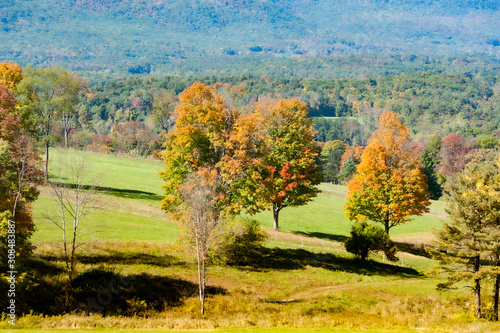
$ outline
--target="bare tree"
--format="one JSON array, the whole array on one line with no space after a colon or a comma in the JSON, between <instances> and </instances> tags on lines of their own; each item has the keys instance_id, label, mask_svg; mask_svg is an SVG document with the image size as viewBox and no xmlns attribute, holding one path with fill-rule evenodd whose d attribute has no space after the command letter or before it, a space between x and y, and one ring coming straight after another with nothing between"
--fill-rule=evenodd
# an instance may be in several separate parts
<instances>
[{"instance_id":1,"label":"bare tree","mask_svg":"<svg viewBox=\"0 0 500 333\"><path fill-rule=\"evenodd\" d=\"M77 122L76 122L78 114L72 110L68 109L67 109L62 112L61 111L60 119L64 134L65 146L67 149L69 145L69 135L72 129L76 128L77 124Z\"/></svg>"},{"instance_id":2,"label":"bare tree","mask_svg":"<svg viewBox=\"0 0 500 333\"><path fill-rule=\"evenodd\" d=\"M217 190L219 182L217 174L215 170L202 169L196 173L189 175L186 181L180 188L181 194L184 201L183 205L180 207L179 216L189 241L194 245L197 257L199 284L199 294L201 305L201 313L204 314L206 285L206 264L210 250L210 246L214 241L215 230L220 220L220 212L217 207L218 207L219 196Z\"/></svg>"},{"instance_id":3,"label":"bare tree","mask_svg":"<svg viewBox=\"0 0 500 333\"><path fill-rule=\"evenodd\" d=\"M59 230L62 240L62 247L66 266L66 270L70 284L74 277L77 260L77 250L88 241L86 236L96 233L100 225L94 226L87 225L89 215L94 212L100 207L101 197L98 191L98 186L100 178L92 173L92 166L89 160L84 156L82 156L65 163L59 160L56 166L56 179L49 183L57 203L58 211L58 217L47 217L55 226Z\"/></svg>"}]
</instances>

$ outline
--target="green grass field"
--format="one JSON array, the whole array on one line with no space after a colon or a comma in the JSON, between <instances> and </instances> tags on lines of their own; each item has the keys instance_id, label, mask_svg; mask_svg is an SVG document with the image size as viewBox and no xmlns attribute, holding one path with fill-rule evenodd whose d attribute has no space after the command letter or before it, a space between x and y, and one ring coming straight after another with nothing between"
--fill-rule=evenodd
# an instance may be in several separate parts
<instances>
[{"instance_id":1,"label":"green grass field","mask_svg":"<svg viewBox=\"0 0 500 333\"><path fill-rule=\"evenodd\" d=\"M436 263L417 246L432 241L431 227L439 228L445 215L443 201L433 202L429 214L391 230L391 236L400 244L399 263L389 263L380 255L374 255L365 263L356 260L344 250L343 242L349 234L351 223L344 217L345 187L328 184L319 185L322 193L305 206L284 209L280 216L281 232L273 232L271 212L263 212L254 216L269 234L266 246L247 266L209 266L208 283L213 289L208 295L205 315L199 315L199 301L196 295L197 271L195 259L178 241L179 229L159 208L162 182L156 175L164 167L161 161L87 153L97 172L106 172L101 186L104 203L101 209L84 222L86 226L97 231L87 237L88 244L82 247L77 268L84 280L90 293L80 297L80 306L88 305L85 300L99 295L106 291L109 276L124 276L132 279L133 296L126 293L114 295L106 310L121 302L129 302L131 310L123 313L111 312L107 317L96 313L44 316L35 313L19 318L16 332L38 332L46 328L53 332L65 332L55 328L80 329L71 332L101 331L106 332L154 332L161 329L179 331L194 330L232 332L327 332L493 332L500 329L496 324L472 319L471 296L466 288L444 293L436 291L436 283L444 281L445 276L427 274ZM32 238L36 246L34 267L45 275L43 283L56 290L64 279L59 236L45 216L57 213L49 188L42 188L41 195L35 206L36 233ZM51 152L54 158L74 159L80 152L55 149ZM166 300L163 307L157 301L166 295L176 295L176 301ZM490 302L489 290L485 290L485 308ZM0 328L12 328L2 321ZM55 299L61 296L54 292Z\"/></svg>"}]
</instances>

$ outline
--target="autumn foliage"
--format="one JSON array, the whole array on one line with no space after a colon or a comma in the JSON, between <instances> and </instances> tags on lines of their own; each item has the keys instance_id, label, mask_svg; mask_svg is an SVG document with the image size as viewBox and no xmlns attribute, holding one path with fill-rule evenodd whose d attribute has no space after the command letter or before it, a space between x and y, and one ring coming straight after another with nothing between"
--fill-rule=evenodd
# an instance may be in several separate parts
<instances>
[{"instance_id":1,"label":"autumn foliage","mask_svg":"<svg viewBox=\"0 0 500 333\"><path fill-rule=\"evenodd\" d=\"M7 89L11 90L15 90L18 84L21 80L23 75L21 67L17 64L12 62L0 62L0 85L5 85Z\"/></svg>"},{"instance_id":2,"label":"autumn foliage","mask_svg":"<svg viewBox=\"0 0 500 333\"><path fill-rule=\"evenodd\" d=\"M176 122L173 130L169 133L166 146L166 151L163 156L166 167L159 175L166 181L163 187L165 193L165 197L162 202L162 208L168 212L173 212L182 201L179 188L183 183L189 172L195 172L202 168L216 168L225 154L227 140L237 115L236 111L227 107L224 100L217 92L215 86L208 86L201 83L195 83L180 95L180 104L175 108L174 115Z\"/></svg>"},{"instance_id":3,"label":"autumn foliage","mask_svg":"<svg viewBox=\"0 0 500 333\"><path fill-rule=\"evenodd\" d=\"M217 92L217 87L196 83L181 93L180 102L175 111L176 124L169 136L164 157L166 168L161 174L165 182L164 188L166 196L162 203L164 211L171 212L182 202L179 188L190 172L195 172L203 168L212 168L217 171L221 178L220 190L225 195L220 199L226 213L235 214L245 211L251 214L266 209L272 208L275 215L275 228L278 228L278 213L284 207L302 205L311 199L318 191L315 187L321 180L320 172L316 162L318 151L313 139L312 120L307 118L307 106L298 100L285 100L257 104L253 112L241 114L233 108L227 106L226 100Z\"/></svg>"},{"instance_id":4,"label":"autumn foliage","mask_svg":"<svg viewBox=\"0 0 500 333\"><path fill-rule=\"evenodd\" d=\"M380 117L378 129L374 132L362 154L360 163L355 176L347 185L348 193L348 202L345 208L347 217L351 220L358 220L367 219L384 224L386 234L394 226L407 222L411 215L420 215L428 211L429 199L428 187L426 181L426 177L420 167L419 152L409 138L409 130L399 121L399 117L394 112L385 112Z\"/></svg>"},{"instance_id":5,"label":"autumn foliage","mask_svg":"<svg viewBox=\"0 0 500 333\"><path fill-rule=\"evenodd\" d=\"M31 203L37 198L39 193L35 186L40 180L42 174L38 169L40 158L33 141L21 128L21 122L15 111L15 99L8 91L6 86L2 84L0 88L0 257L5 259L7 239L8 220L16 221L16 249L20 255L28 254L31 250L29 239L34 230ZM7 261L2 259L0 266Z\"/></svg>"}]
</instances>

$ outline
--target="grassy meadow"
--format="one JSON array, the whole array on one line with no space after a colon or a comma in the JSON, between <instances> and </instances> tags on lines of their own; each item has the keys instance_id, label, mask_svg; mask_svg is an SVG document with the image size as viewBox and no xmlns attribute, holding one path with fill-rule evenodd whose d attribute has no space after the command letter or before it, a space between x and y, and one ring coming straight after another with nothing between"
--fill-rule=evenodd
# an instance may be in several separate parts
<instances>
[{"instance_id":1,"label":"grassy meadow","mask_svg":"<svg viewBox=\"0 0 500 333\"><path fill-rule=\"evenodd\" d=\"M391 230L392 238L399 243L399 262L391 263L380 255L373 255L365 264L356 260L344 250L343 243L349 234L351 223L344 218L345 186L321 184L322 193L306 206L284 209L280 215L281 232L272 231L272 213L263 212L253 216L269 234L265 247L250 264L243 266L210 266L208 272L209 295L206 301L206 314L200 315L197 293L197 270L195 259L177 240L180 230L159 208L162 182L157 176L164 164L160 161L90 153L85 154L93 162L95 171L103 174L101 189L103 207L81 225L97 231L86 237L87 244L80 249L78 270L81 279L75 280L78 307L85 309L85 313L45 316L35 310L17 320L16 332L40 332L43 328L57 333L72 328L76 332L96 331L101 332L154 332L167 329L176 332L191 330L230 332L364 332L500 332L500 325L473 319L472 296L467 288L446 292L438 292L435 285L446 277L430 273L436 263L421 248L432 240L431 228L439 228L446 215L444 201L433 202L429 214ZM44 275L42 285L57 286L65 279L60 247L60 236L45 217L56 214L56 206L48 188L42 188L40 198L34 205L36 229L33 239L36 249L32 265ZM52 149L52 163L59 158L71 160L81 152ZM125 281L123 291L115 292L116 281ZM491 302L491 296L486 289L484 299L486 310ZM3 317L0 328L11 329ZM120 304L128 304L127 311L120 313ZM97 299L99 311L93 311L92 305ZM55 290L52 296L60 298Z\"/></svg>"}]
</instances>

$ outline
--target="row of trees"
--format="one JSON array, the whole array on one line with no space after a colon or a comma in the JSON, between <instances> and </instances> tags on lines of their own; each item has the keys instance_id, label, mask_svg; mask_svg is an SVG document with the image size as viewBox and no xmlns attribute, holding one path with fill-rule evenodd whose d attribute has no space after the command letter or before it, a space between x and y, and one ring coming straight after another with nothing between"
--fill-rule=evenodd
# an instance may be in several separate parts
<instances>
[{"instance_id":1,"label":"row of trees","mask_svg":"<svg viewBox=\"0 0 500 333\"><path fill-rule=\"evenodd\" d=\"M480 134L489 134L498 129L498 96L494 89L497 79L468 75L453 75L442 73L420 73L416 74L406 74L365 79L318 79L259 77L246 75L218 77L214 76L198 77L128 77L124 79L111 79L103 83L91 84L92 94L82 101L82 106L92 119L99 120L121 119L126 115L132 119L142 122L154 112L154 95L161 91L177 95L196 81L209 85L222 82L235 86L243 86L248 93L240 99L239 104L243 106L264 98L296 98L306 103L310 110L311 117L344 117L335 120L319 118L315 125L318 141L341 140L350 144L366 145L366 141L376 126L378 117L383 110L390 109L401 115L403 122L416 133L447 135L458 131L466 136L476 136Z\"/></svg>"}]
</instances>

